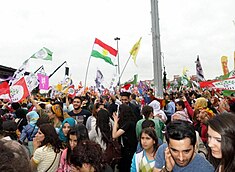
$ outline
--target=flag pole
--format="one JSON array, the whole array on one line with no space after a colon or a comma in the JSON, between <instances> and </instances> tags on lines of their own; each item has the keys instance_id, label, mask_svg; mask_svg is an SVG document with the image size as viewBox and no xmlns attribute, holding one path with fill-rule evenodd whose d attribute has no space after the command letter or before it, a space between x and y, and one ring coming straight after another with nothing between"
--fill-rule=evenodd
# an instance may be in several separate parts
<instances>
[{"instance_id":1,"label":"flag pole","mask_svg":"<svg viewBox=\"0 0 235 172\"><path fill-rule=\"evenodd\" d=\"M84 88L86 88L87 76L88 74L89 64L90 66L91 54L88 61L88 63L85 76L85 83ZM92 48L93 51L94 46L94 42Z\"/></svg>"},{"instance_id":2,"label":"flag pole","mask_svg":"<svg viewBox=\"0 0 235 172\"><path fill-rule=\"evenodd\" d=\"M54 70L49 76L49 79L53 74L54 76L54 74L60 67L66 63L68 62L64 61L61 65Z\"/></svg>"},{"instance_id":3,"label":"flag pole","mask_svg":"<svg viewBox=\"0 0 235 172\"><path fill-rule=\"evenodd\" d=\"M130 55L121 73L119 77L119 82L121 78L126 67L131 57L131 55Z\"/></svg>"}]
</instances>

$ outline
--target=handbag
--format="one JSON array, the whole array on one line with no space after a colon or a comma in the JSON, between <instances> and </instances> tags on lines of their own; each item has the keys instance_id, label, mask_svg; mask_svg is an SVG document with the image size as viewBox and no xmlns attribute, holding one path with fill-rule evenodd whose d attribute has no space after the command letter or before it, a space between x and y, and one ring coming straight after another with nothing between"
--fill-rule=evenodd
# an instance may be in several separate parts
<instances>
[{"instance_id":1,"label":"handbag","mask_svg":"<svg viewBox=\"0 0 235 172\"><path fill-rule=\"evenodd\" d=\"M108 139L108 137L103 133L104 136L108 142L106 145L106 150L104 152L104 162L110 165L111 166L113 166L119 162L121 158L121 146L117 140L115 139Z\"/></svg>"}]
</instances>

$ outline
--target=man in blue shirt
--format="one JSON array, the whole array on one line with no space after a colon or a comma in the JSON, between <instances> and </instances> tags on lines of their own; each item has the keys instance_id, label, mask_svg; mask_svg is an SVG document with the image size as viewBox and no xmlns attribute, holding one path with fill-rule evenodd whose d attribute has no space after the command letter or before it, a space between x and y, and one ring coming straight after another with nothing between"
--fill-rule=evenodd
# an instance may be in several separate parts
<instances>
[{"instance_id":1,"label":"man in blue shirt","mask_svg":"<svg viewBox=\"0 0 235 172\"><path fill-rule=\"evenodd\" d=\"M177 172L214 172L214 168L213 167L205 158L200 155L196 153L195 149L196 139L196 134L194 129L192 125L185 121L176 120L169 123L166 128L166 138L167 144L164 144L159 147L157 152L155 165L154 172L172 172L170 171Z\"/></svg>"}]
</instances>

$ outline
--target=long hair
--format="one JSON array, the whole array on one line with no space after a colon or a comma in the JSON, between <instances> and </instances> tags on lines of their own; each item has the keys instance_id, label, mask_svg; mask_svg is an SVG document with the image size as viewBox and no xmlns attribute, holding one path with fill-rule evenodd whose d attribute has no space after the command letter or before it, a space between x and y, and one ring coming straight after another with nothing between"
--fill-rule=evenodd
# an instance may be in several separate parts
<instances>
[{"instance_id":1,"label":"long hair","mask_svg":"<svg viewBox=\"0 0 235 172\"><path fill-rule=\"evenodd\" d=\"M142 148L142 146L141 137L143 133L147 134L148 136L152 138L155 142L153 146L153 150L154 154L155 154L159 146L158 143L158 138L156 132L153 128L145 128L143 129L142 130L140 136L140 144Z\"/></svg>"},{"instance_id":2,"label":"long hair","mask_svg":"<svg viewBox=\"0 0 235 172\"><path fill-rule=\"evenodd\" d=\"M70 129L67 135L67 145L68 151L67 149L67 154L66 158L68 163L70 163L70 156L72 151L71 148L69 141L70 139L70 135L76 135L77 139L77 143L78 145L81 141L88 140L89 140L88 131L86 127L84 126L86 125L81 124L77 124L79 125L76 125Z\"/></svg>"},{"instance_id":3,"label":"long hair","mask_svg":"<svg viewBox=\"0 0 235 172\"><path fill-rule=\"evenodd\" d=\"M118 123L120 127L121 126L125 123L131 121L136 122L137 120L137 119L131 107L125 104L121 104L119 107L119 119Z\"/></svg>"},{"instance_id":4,"label":"long hair","mask_svg":"<svg viewBox=\"0 0 235 172\"><path fill-rule=\"evenodd\" d=\"M48 145L49 143L52 147L55 153L59 153L60 151L61 145L61 141L60 141L55 129L51 124L43 124L39 126L40 131L45 135L45 137L41 144L41 146Z\"/></svg>"},{"instance_id":5,"label":"long hair","mask_svg":"<svg viewBox=\"0 0 235 172\"><path fill-rule=\"evenodd\" d=\"M109 139L111 138L111 128L109 124L110 120L109 116L110 116L108 111L103 109L102 109L97 113L96 126L96 131L98 135L98 129L99 127L102 136L102 140L107 144L109 140L107 140L106 137ZM105 137L104 135L105 133Z\"/></svg>"},{"instance_id":6,"label":"long hair","mask_svg":"<svg viewBox=\"0 0 235 172\"><path fill-rule=\"evenodd\" d=\"M222 171L226 172L235 171L235 130L234 126L235 122L235 114L224 113L216 116L208 121L208 126L212 128L214 131L218 132L221 136L221 147L222 157L221 159L217 159L212 156L211 154L211 150L209 148L209 156L208 158L210 161L215 167L216 168L218 168L221 163L222 167Z\"/></svg>"}]
</instances>

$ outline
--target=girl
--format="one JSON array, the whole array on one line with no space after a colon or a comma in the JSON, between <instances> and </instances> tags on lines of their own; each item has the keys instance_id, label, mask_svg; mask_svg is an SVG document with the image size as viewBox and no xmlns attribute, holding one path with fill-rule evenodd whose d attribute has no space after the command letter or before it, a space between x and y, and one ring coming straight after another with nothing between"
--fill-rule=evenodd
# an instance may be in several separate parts
<instances>
[{"instance_id":1,"label":"girl","mask_svg":"<svg viewBox=\"0 0 235 172\"><path fill-rule=\"evenodd\" d=\"M121 172L125 172L130 170L132 158L136 150L137 146L137 139L135 130L136 126L136 117L130 106L129 106L125 104L121 104L119 107L119 113L120 111L119 118L115 112L113 116L114 122L112 133L112 137L115 139L121 137L121 146L122 144L121 151L121 155L122 157L119 164L119 169Z\"/></svg>"},{"instance_id":2,"label":"girl","mask_svg":"<svg viewBox=\"0 0 235 172\"><path fill-rule=\"evenodd\" d=\"M69 133L70 128L75 126L75 122L76 122L74 119L74 118L69 117L71 118L66 118L62 123L62 128L60 128L59 133L59 139L61 140L63 148L65 148L67 144L67 139L68 141L67 137L68 131Z\"/></svg>"},{"instance_id":3,"label":"girl","mask_svg":"<svg viewBox=\"0 0 235 172\"><path fill-rule=\"evenodd\" d=\"M235 122L235 115L226 113L224 114L218 115L208 121L208 145L210 149L209 150L209 158L210 162L215 166L216 172L230 172L235 171L235 141L235 130L234 126Z\"/></svg>"},{"instance_id":4,"label":"girl","mask_svg":"<svg viewBox=\"0 0 235 172\"><path fill-rule=\"evenodd\" d=\"M155 164L155 158L158 147L158 139L155 130L152 128L146 128L141 131L140 140L142 141L140 142L142 149L140 152L136 152L133 157L131 167L131 172L136 172L145 171L152 172Z\"/></svg>"},{"instance_id":5,"label":"girl","mask_svg":"<svg viewBox=\"0 0 235 172\"><path fill-rule=\"evenodd\" d=\"M34 139L33 138L34 153L32 158L31 159L31 164L34 170L35 169L39 172L43 172L48 171L52 172L56 171L57 168L59 163L60 157L60 150L61 146L60 141L56 132L54 128L51 124L43 124L41 125L40 125L37 133Z\"/></svg>"},{"instance_id":6,"label":"girl","mask_svg":"<svg viewBox=\"0 0 235 172\"><path fill-rule=\"evenodd\" d=\"M101 109L97 114L96 125L94 129L93 129L89 132L89 136L90 140L92 140L99 144L103 150L106 150L106 145L108 142L107 137L109 140L112 136L110 124L109 114L110 113L106 110Z\"/></svg>"},{"instance_id":7,"label":"girl","mask_svg":"<svg viewBox=\"0 0 235 172\"><path fill-rule=\"evenodd\" d=\"M88 135L88 133L86 127L82 124L78 124L80 125L76 125L70 129L67 135L68 140L67 144L67 148L63 150L61 157L59 167L57 170L57 172L70 172L71 168L70 161L70 157L72 150L76 147L78 143L84 140L89 140Z\"/></svg>"},{"instance_id":8,"label":"girl","mask_svg":"<svg viewBox=\"0 0 235 172\"><path fill-rule=\"evenodd\" d=\"M57 134L58 133L60 128L61 128L62 121L64 120L62 107L58 104L54 104L56 105L52 105L48 112L48 115L52 123L52 124L56 130Z\"/></svg>"}]
</instances>

